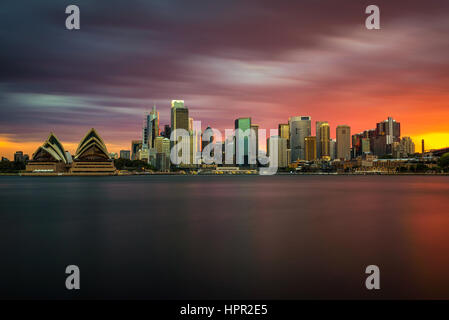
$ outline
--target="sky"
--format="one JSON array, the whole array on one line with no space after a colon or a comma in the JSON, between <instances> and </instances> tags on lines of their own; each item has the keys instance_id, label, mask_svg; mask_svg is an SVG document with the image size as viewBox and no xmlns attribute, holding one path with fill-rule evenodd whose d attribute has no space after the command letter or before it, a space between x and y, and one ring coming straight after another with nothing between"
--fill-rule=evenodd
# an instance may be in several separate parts
<instances>
[{"instance_id":1,"label":"sky","mask_svg":"<svg viewBox=\"0 0 449 320\"><path fill-rule=\"evenodd\" d=\"M290 116L309 115L314 121L329 121L333 137L338 124L350 125L352 134L373 128L376 124L390 116L401 123L402 136L412 136L420 151L420 142L424 137L427 149L449 146L449 0L405 1L320 0L292 1L273 0L159 1L114 0L104 1L19 1L3 0L0 7L0 156L13 157L14 151L21 150L31 155L44 141L50 132L54 132L67 150L74 152L78 143L90 128L96 127L111 153L130 148L131 140L140 138L144 112L156 105L160 113L160 125L169 124L171 99L183 99L189 108L190 116L208 126L222 130L233 127L236 117L249 117L263 129L276 129L279 123L287 123ZM366 30L365 25L365 7L374 3L380 7L380 30ZM79 5L81 15L81 30L67 30L65 7L71 4Z\"/></svg>"}]
</instances>

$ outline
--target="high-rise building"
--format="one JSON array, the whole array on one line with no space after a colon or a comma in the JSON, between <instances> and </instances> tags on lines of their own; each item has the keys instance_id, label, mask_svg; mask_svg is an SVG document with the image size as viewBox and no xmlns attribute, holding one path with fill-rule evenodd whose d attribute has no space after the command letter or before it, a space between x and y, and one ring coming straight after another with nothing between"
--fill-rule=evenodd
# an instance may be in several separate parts
<instances>
[{"instance_id":1,"label":"high-rise building","mask_svg":"<svg viewBox=\"0 0 449 320\"><path fill-rule=\"evenodd\" d=\"M290 148L290 129L289 124L279 124L278 129L278 135L282 138L286 139L287 141L287 148Z\"/></svg>"},{"instance_id":2,"label":"high-rise building","mask_svg":"<svg viewBox=\"0 0 449 320\"><path fill-rule=\"evenodd\" d=\"M249 162L256 164L259 150L259 135L258 133L259 129L259 125L257 124L251 124L251 134L253 134L254 132L255 138L255 152L253 155L253 159Z\"/></svg>"},{"instance_id":3,"label":"high-rise building","mask_svg":"<svg viewBox=\"0 0 449 320\"><path fill-rule=\"evenodd\" d=\"M138 153L141 148L142 150L142 140L133 140L131 143L131 160L138 160Z\"/></svg>"},{"instance_id":4,"label":"high-rise building","mask_svg":"<svg viewBox=\"0 0 449 320\"><path fill-rule=\"evenodd\" d=\"M174 139L173 146L179 142L181 135L178 130L182 129L189 133L189 115L188 108L184 106L184 100L172 100L171 105L171 132L175 134ZM185 164L190 162L190 155L185 152L185 154L178 153L178 157L182 157L182 161L181 159L175 160L178 162L180 161ZM188 150L190 143L190 137L183 137L183 145L181 146L182 150Z\"/></svg>"},{"instance_id":5,"label":"high-rise building","mask_svg":"<svg viewBox=\"0 0 449 320\"><path fill-rule=\"evenodd\" d=\"M288 166L288 162L287 155L288 157L287 146L287 139L277 136L273 136L267 139L267 154L271 157L275 156L271 154L271 152L275 151L270 149L270 144L273 143L277 143L277 167L280 168L285 168Z\"/></svg>"},{"instance_id":6,"label":"high-rise building","mask_svg":"<svg viewBox=\"0 0 449 320\"><path fill-rule=\"evenodd\" d=\"M370 137L371 141L371 148L374 155L380 155L378 156L387 155L391 155L393 151L393 142L400 142L400 123L395 121L392 117L388 117L388 119L381 122L377 123L374 137Z\"/></svg>"},{"instance_id":7,"label":"high-rise building","mask_svg":"<svg viewBox=\"0 0 449 320\"><path fill-rule=\"evenodd\" d=\"M317 156L316 149L317 142L316 144L316 137L314 136L309 136L305 138L305 160L308 161L312 161L316 160Z\"/></svg>"},{"instance_id":8,"label":"high-rise building","mask_svg":"<svg viewBox=\"0 0 449 320\"><path fill-rule=\"evenodd\" d=\"M166 138L170 139L171 129L170 125L164 125L164 129L161 133L161 137L162 136Z\"/></svg>"},{"instance_id":9,"label":"high-rise building","mask_svg":"<svg viewBox=\"0 0 449 320\"><path fill-rule=\"evenodd\" d=\"M130 160L130 150L120 150L120 157L121 159L125 159Z\"/></svg>"},{"instance_id":10,"label":"high-rise building","mask_svg":"<svg viewBox=\"0 0 449 320\"><path fill-rule=\"evenodd\" d=\"M171 131L173 131L177 129L183 129L187 131L189 131L189 115L188 108L184 106L184 101L182 100L173 100L171 104Z\"/></svg>"},{"instance_id":11,"label":"high-rise building","mask_svg":"<svg viewBox=\"0 0 449 320\"><path fill-rule=\"evenodd\" d=\"M336 159L336 140L334 139L330 139L329 147L330 159L332 160Z\"/></svg>"},{"instance_id":12,"label":"high-rise building","mask_svg":"<svg viewBox=\"0 0 449 320\"><path fill-rule=\"evenodd\" d=\"M406 158L415 153L415 145L410 137L404 137L399 141L401 142L394 142L393 147L394 145L393 152L393 157L398 158Z\"/></svg>"},{"instance_id":13,"label":"high-rise building","mask_svg":"<svg viewBox=\"0 0 449 320\"><path fill-rule=\"evenodd\" d=\"M329 122L320 122L319 126L319 128L317 128L317 132L319 132L319 136L318 134L316 138L317 152L317 159L321 159L330 160L330 127L328 123ZM318 152L318 145L319 147L319 155ZM319 122L317 122L317 126L318 124Z\"/></svg>"},{"instance_id":14,"label":"high-rise building","mask_svg":"<svg viewBox=\"0 0 449 320\"><path fill-rule=\"evenodd\" d=\"M214 138L214 133L211 127L209 125L205 130L202 135L202 139L201 150L203 151L206 147L209 144L214 142L215 136ZM206 138L207 137L209 138Z\"/></svg>"},{"instance_id":15,"label":"high-rise building","mask_svg":"<svg viewBox=\"0 0 449 320\"><path fill-rule=\"evenodd\" d=\"M145 148L153 148L154 146L154 139L160 135L159 126L159 113L156 109L156 106L153 106L153 108L151 112L145 114L145 118L143 127L142 132L142 147Z\"/></svg>"},{"instance_id":16,"label":"high-rise building","mask_svg":"<svg viewBox=\"0 0 449 320\"><path fill-rule=\"evenodd\" d=\"M293 162L297 160L305 160L305 137L311 136L311 117L307 116L299 116L295 117L292 117L289 119L290 135L291 161Z\"/></svg>"},{"instance_id":17,"label":"high-rise building","mask_svg":"<svg viewBox=\"0 0 449 320\"><path fill-rule=\"evenodd\" d=\"M317 155L317 159L321 159L323 155L321 149L322 149L321 136L321 125L327 124L327 128L329 128L329 125L327 121L316 121L316 133ZM329 151L327 146L327 154L324 154L324 156L329 156ZM330 131L328 135L327 136L329 140L330 138Z\"/></svg>"},{"instance_id":18,"label":"high-rise building","mask_svg":"<svg viewBox=\"0 0 449 320\"><path fill-rule=\"evenodd\" d=\"M14 154L14 162L24 162L24 155L22 151L16 151Z\"/></svg>"},{"instance_id":19,"label":"high-rise building","mask_svg":"<svg viewBox=\"0 0 449 320\"><path fill-rule=\"evenodd\" d=\"M236 165L249 165L250 141L251 118L240 118L235 120L235 131L236 129L235 138L235 149ZM240 129L240 132L237 130Z\"/></svg>"},{"instance_id":20,"label":"high-rise building","mask_svg":"<svg viewBox=\"0 0 449 320\"><path fill-rule=\"evenodd\" d=\"M422 140L422 154L426 153L425 152L425 143L423 138Z\"/></svg>"},{"instance_id":21,"label":"high-rise building","mask_svg":"<svg viewBox=\"0 0 449 320\"><path fill-rule=\"evenodd\" d=\"M367 154L371 153L370 144L370 139L368 138L362 138L362 154Z\"/></svg>"},{"instance_id":22,"label":"high-rise building","mask_svg":"<svg viewBox=\"0 0 449 320\"><path fill-rule=\"evenodd\" d=\"M350 160L351 158L351 138L350 127L346 125L339 125L336 130L337 150L337 158L339 159Z\"/></svg>"}]
</instances>

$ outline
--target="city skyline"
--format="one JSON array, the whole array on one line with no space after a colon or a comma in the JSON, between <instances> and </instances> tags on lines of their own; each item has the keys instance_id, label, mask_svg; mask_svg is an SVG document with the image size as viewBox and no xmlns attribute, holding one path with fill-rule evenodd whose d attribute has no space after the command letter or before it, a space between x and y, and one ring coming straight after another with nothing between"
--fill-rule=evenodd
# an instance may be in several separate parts
<instances>
[{"instance_id":1,"label":"city skyline","mask_svg":"<svg viewBox=\"0 0 449 320\"><path fill-rule=\"evenodd\" d=\"M156 104L160 113L160 128L170 123L170 101L177 98L185 100L192 118L201 120L204 128L208 126L218 129L233 128L234 119L249 116L262 129L275 129L293 116L307 115L312 118L312 133L316 132L315 121L329 121L334 140L336 125L348 124L352 134L362 132L390 116L403 124L401 135L411 137L417 146L425 138L427 150L447 147L449 139L449 64L445 53L449 45L449 22L444 14L449 5L447 1L432 0L427 2L410 1L405 5L383 1L375 3L381 8L381 30L368 31L364 26L365 5L358 0L336 4L332 1L292 3L238 2L208 3L206 11L203 4L163 3L137 3L133 5L112 1L110 5L80 1L82 29L72 32L64 29L65 10L48 1L27 4L26 9L14 2L5 3L0 20L0 30L10 30L0 35L4 49L1 56L0 95L0 155L11 159L14 152L20 150L31 155L51 131L56 133L70 152L75 152L78 137L92 126L100 130L110 152L129 150L131 140L141 139L142 115ZM15 28L17 15L24 22Z\"/></svg>"},{"instance_id":2,"label":"city skyline","mask_svg":"<svg viewBox=\"0 0 449 320\"><path fill-rule=\"evenodd\" d=\"M376 123L389 121L393 117L388 117L384 120L374 121L372 126L364 129L359 132L352 132L352 125L344 124L338 124L333 127L329 121L321 120L315 120L310 116L291 116L286 119L287 126L293 122L298 121L298 123L306 121L307 132L298 133L301 137L296 144L301 140L303 145L306 137L315 137L319 139L318 131L316 131L317 125L326 124L329 128L329 137L331 141L338 141L338 128L343 127L348 127L350 131L349 136L350 141L355 135L359 135L369 131L375 130ZM143 127L136 125L136 138L131 140L126 144L122 146L111 142L105 144L108 149L110 154L115 154L119 155L122 151L129 151L133 155L133 144L139 140L142 146L142 140L146 134L145 131L150 114L157 111L157 119L159 120L159 114L161 109L153 104L151 111L147 111L142 114L144 121ZM0 149L0 156L10 159L14 159L14 154L19 151L31 157L41 143L41 140L33 149L32 142L27 142L23 144L17 142L18 149L12 150L10 155L5 153ZM250 122L254 123L252 115L247 117L239 117L229 122L233 124L220 131L222 135L222 140L224 140L225 134L225 129L235 130L235 124L239 119L250 119ZM67 151L74 154L79 142L64 142ZM188 109L188 113L192 111L186 103L182 100L172 100L170 103L170 109L169 114L173 114L173 103L182 102L182 108ZM286 125L280 122L276 128L260 128L260 130L266 130L266 139L270 138L270 129L276 129L281 136L280 126ZM170 119L167 124L158 124L159 138L164 131L163 126L167 126L171 127L173 119ZM209 128L216 129L214 126L206 125L199 119L188 118L191 120L201 121L202 133ZM266 140L261 139L258 145L260 150L267 151ZM412 138L401 133L400 136L412 139L416 146L421 146L422 140L416 141ZM305 151L298 151L298 158L305 158ZM353 142L349 141L349 144L345 147L351 150L354 147ZM440 148L429 148L426 141L426 146L425 150L434 150ZM319 154L320 147L316 144L316 152ZM421 149L417 147L415 152L420 153ZM449 147L449 142L441 148ZM46 136L50 133L55 134L55 131L49 131ZM26 145L30 145L30 149L26 149ZM0 147L4 145L0 141ZM304 150L304 146L299 148ZM290 144L293 142L288 140ZM299 126L303 126L301 123Z\"/></svg>"}]
</instances>

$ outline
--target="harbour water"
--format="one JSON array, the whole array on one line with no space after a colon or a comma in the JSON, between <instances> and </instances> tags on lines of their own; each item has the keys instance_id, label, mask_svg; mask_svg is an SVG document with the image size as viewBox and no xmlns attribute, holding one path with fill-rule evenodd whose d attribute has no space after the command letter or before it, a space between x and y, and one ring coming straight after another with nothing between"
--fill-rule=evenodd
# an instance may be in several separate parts
<instances>
[{"instance_id":1,"label":"harbour water","mask_svg":"<svg viewBox=\"0 0 449 320\"><path fill-rule=\"evenodd\" d=\"M0 177L0 298L63 298L212 299L333 299L356 298L388 299L419 298L432 299L449 298L449 177L444 176L133 176L123 177ZM65 267L72 264L79 266L81 273L81 290L71 292L65 288ZM369 265L379 265L381 290L368 291L365 287L365 268Z\"/></svg>"}]
</instances>

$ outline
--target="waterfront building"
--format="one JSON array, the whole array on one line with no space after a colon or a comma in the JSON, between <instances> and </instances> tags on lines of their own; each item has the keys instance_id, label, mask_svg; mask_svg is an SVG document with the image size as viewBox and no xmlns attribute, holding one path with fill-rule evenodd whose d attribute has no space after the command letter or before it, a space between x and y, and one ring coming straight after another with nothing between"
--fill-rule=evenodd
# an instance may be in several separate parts
<instances>
[{"instance_id":1,"label":"waterfront building","mask_svg":"<svg viewBox=\"0 0 449 320\"><path fill-rule=\"evenodd\" d=\"M393 144L396 142L400 142L400 123L395 121L393 118L389 117L385 120L376 124L375 134L370 137L371 141L371 149L374 155L382 156L385 155L391 155L393 152Z\"/></svg>"},{"instance_id":2,"label":"waterfront building","mask_svg":"<svg viewBox=\"0 0 449 320\"><path fill-rule=\"evenodd\" d=\"M189 115L188 108L184 106L184 101L182 100L172 100L171 105L171 130L172 132L178 129L183 129L187 131L189 131ZM179 139L175 139L176 142Z\"/></svg>"},{"instance_id":3,"label":"waterfront building","mask_svg":"<svg viewBox=\"0 0 449 320\"><path fill-rule=\"evenodd\" d=\"M278 127L278 135L282 138L286 139L287 141L287 147L289 150L290 146L290 129L289 124L279 124Z\"/></svg>"},{"instance_id":4,"label":"waterfront building","mask_svg":"<svg viewBox=\"0 0 449 320\"><path fill-rule=\"evenodd\" d=\"M14 162L24 162L24 155L22 151L16 151L14 154Z\"/></svg>"},{"instance_id":5,"label":"waterfront building","mask_svg":"<svg viewBox=\"0 0 449 320\"><path fill-rule=\"evenodd\" d=\"M330 160L332 160L336 159L337 155L337 144L335 139L331 139L329 143Z\"/></svg>"},{"instance_id":6,"label":"waterfront building","mask_svg":"<svg viewBox=\"0 0 449 320\"><path fill-rule=\"evenodd\" d=\"M249 165L249 157L250 147L250 136L251 122L251 118L240 118L235 120L235 157L237 165L245 165L243 166ZM252 150L255 150L255 146L254 146ZM238 130L242 130L239 132Z\"/></svg>"},{"instance_id":7,"label":"waterfront building","mask_svg":"<svg viewBox=\"0 0 449 320\"><path fill-rule=\"evenodd\" d=\"M313 161L317 159L316 142L316 137L314 136L309 136L305 138L305 160L308 161Z\"/></svg>"},{"instance_id":8,"label":"waterfront building","mask_svg":"<svg viewBox=\"0 0 449 320\"><path fill-rule=\"evenodd\" d=\"M337 149L337 158L343 160L350 160L351 158L351 140L350 127L346 125L340 125L336 127Z\"/></svg>"},{"instance_id":9,"label":"waterfront building","mask_svg":"<svg viewBox=\"0 0 449 320\"><path fill-rule=\"evenodd\" d=\"M168 155L167 157L167 154L163 152L156 154L156 164L155 166L157 170L162 172L166 172L170 171L170 159Z\"/></svg>"},{"instance_id":10,"label":"waterfront building","mask_svg":"<svg viewBox=\"0 0 449 320\"><path fill-rule=\"evenodd\" d=\"M280 136L273 136L267 139L267 155L271 158L273 155L270 153L274 151L270 149L271 142L272 143L277 143L277 167L280 168L285 168L289 165L287 157L288 156L287 147L287 139L279 137Z\"/></svg>"},{"instance_id":11,"label":"waterfront building","mask_svg":"<svg viewBox=\"0 0 449 320\"><path fill-rule=\"evenodd\" d=\"M329 122L317 122L317 126L319 123L319 128L317 128L317 132L320 134L316 136L317 154L317 159L325 159L329 160L330 158L330 127L328 123Z\"/></svg>"},{"instance_id":12,"label":"waterfront building","mask_svg":"<svg viewBox=\"0 0 449 320\"><path fill-rule=\"evenodd\" d=\"M255 146L255 151L253 155L252 154L252 159L250 159L250 163L253 165L257 164L257 160L259 149L259 135L258 133L259 129L259 125L257 124L251 124L251 134L254 134Z\"/></svg>"},{"instance_id":13,"label":"waterfront building","mask_svg":"<svg viewBox=\"0 0 449 320\"><path fill-rule=\"evenodd\" d=\"M121 159L125 159L130 160L130 150L120 150L120 157Z\"/></svg>"},{"instance_id":14,"label":"waterfront building","mask_svg":"<svg viewBox=\"0 0 449 320\"><path fill-rule=\"evenodd\" d=\"M37 149L33 154L31 160L27 162L26 168L26 172L31 173L60 173L67 172L70 165L71 158L68 158L67 153L64 149L63 145L56 136L52 133L50 133L49 137L45 140L44 144Z\"/></svg>"},{"instance_id":15,"label":"waterfront building","mask_svg":"<svg viewBox=\"0 0 449 320\"><path fill-rule=\"evenodd\" d=\"M110 158L105 144L94 128L91 128L80 142L76 151L70 171L71 174L82 175L111 175L115 174L115 169L113 161Z\"/></svg>"},{"instance_id":16,"label":"waterfront building","mask_svg":"<svg viewBox=\"0 0 449 320\"><path fill-rule=\"evenodd\" d=\"M316 155L317 159L321 159L321 125L323 124L327 124L329 128L329 123L326 121L317 121L315 122L316 140ZM325 154L325 156L329 156L329 150L327 150L327 154ZM330 136L330 133L329 134Z\"/></svg>"},{"instance_id":17,"label":"waterfront building","mask_svg":"<svg viewBox=\"0 0 449 320\"><path fill-rule=\"evenodd\" d=\"M289 120L290 134L291 160L293 162L299 160L305 160L305 137L311 136L311 117L307 116L299 116L295 117L291 117Z\"/></svg>"},{"instance_id":18,"label":"waterfront building","mask_svg":"<svg viewBox=\"0 0 449 320\"><path fill-rule=\"evenodd\" d=\"M141 148L142 150L142 140L133 140L131 143L131 160L138 160L138 152Z\"/></svg>"}]
</instances>

